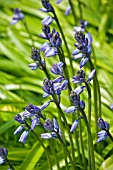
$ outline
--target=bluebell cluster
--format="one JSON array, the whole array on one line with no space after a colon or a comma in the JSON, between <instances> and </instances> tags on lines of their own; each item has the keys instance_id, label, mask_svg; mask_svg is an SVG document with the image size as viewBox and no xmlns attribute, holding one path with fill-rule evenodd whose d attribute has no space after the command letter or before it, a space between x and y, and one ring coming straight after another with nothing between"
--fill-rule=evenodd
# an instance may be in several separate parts
<instances>
[{"instance_id":1,"label":"bluebell cluster","mask_svg":"<svg viewBox=\"0 0 113 170\"><path fill-rule=\"evenodd\" d=\"M43 97L50 97L50 100L43 104L41 107L30 104L27 106L24 112L15 116L15 120L21 125L17 128L14 133L15 135L21 132L21 135L19 139L20 142L25 143L28 136L31 131L37 126L41 123L47 132L41 134L41 138L47 139L56 138L62 137L62 133L57 121L56 118L51 119L47 118L43 115L42 111L47 108L51 102L57 103L55 104L60 107L60 100L61 94L63 90L70 90L70 100L72 105L64 110L65 113L73 113L77 110L84 114L85 102L80 99L80 94L86 89L90 89L90 83L96 74L96 70L92 69L87 78L86 78L84 70L81 69L91 60L92 46L92 38L91 34L87 32L86 28L89 22L85 21L80 21L80 26L74 26L74 37L76 41L75 45L76 49L72 52L73 60L80 59L80 70L77 71L77 75L73 76L71 83L81 85L72 90L70 86L70 81L66 75L65 67L66 69L66 63L64 59L61 59L65 56L63 54L62 43L63 39L61 38L60 34L56 29L52 28L52 32L50 26L53 21L57 21L54 8L53 7L48 0L42 0L42 4L44 8L40 8L41 11L49 13L50 11L53 15L53 17L49 16L45 17L42 21L42 29L43 33L39 35L45 42L41 46L39 50L32 46L31 54L31 58L34 62L28 65L33 70L40 69L45 73L46 77L43 81L42 89L44 92ZM111 137L109 131L109 124L100 117L98 120L98 125L101 130L98 134L97 142L104 140L109 136ZM46 60L41 57L42 54L45 58L59 56L60 61L52 65L48 72L46 66ZM24 14L18 9L14 9L14 15L12 19L11 24L12 25L16 23L20 20L24 20ZM73 132L77 127L81 119L86 119L86 117L80 115L76 121L75 119L71 126L70 132ZM51 79L51 75L50 75L49 71L53 74L57 76L55 79ZM71 9L70 5L67 9L65 14L68 15ZM57 0L56 3L59 4L62 0ZM109 107L113 110L113 104ZM30 119L30 124L29 122Z\"/></svg>"}]
</instances>

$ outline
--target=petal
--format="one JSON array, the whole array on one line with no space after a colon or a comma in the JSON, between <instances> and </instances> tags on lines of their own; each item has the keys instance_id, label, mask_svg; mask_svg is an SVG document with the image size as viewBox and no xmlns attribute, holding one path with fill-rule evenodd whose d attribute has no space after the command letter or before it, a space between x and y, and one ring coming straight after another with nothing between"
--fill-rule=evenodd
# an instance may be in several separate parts
<instances>
[{"instance_id":1,"label":"petal","mask_svg":"<svg viewBox=\"0 0 113 170\"><path fill-rule=\"evenodd\" d=\"M19 142L24 143L25 143L29 133L29 131L24 131L21 135L19 141Z\"/></svg>"},{"instance_id":2,"label":"petal","mask_svg":"<svg viewBox=\"0 0 113 170\"><path fill-rule=\"evenodd\" d=\"M75 60L83 57L83 54L81 53L74 55L73 59L75 59Z\"/></svg>"},{"instance_id":3,"label":"petal","mask_svg":"<svg viewBox=\"0 0 113 170\"><path fill-rule=\"evenodd\" d=\"M69 16L69 14L71 10L71 6L68 6L65 12L66 17L68 14Z\"/></svg>"},{"instance_id":4,"label":"petal","mask_svg":"<svg viewBox=\"0 0 113 170\"><path fill-rule=\"evenodd\" d=\"M47 25L47 26L51 24L53 20L53 18L49 16L45 17L42 21L42 25Z\"/></svg>"},{"instance_id":5,"label":"petal","mask_svg":"<svg viewBox=\"0 0 113 170\"><path fill-rule=\"evenodd\" d=\"M76 108L75 106L72 106L68 107L68 108L63 111L67 113L71 113L75 112Z\"/></svg>"},{"instance_id":6,"label":"petal","mask_svg":"<svg viewBox=\"0 0 113 170\"><path fill-rule=\"evenodd\" d=\"M41 138L45 139L49 139L53 137L52 136L50 133L43 133L42 135L41 133Z\"/></svg>"},{"instance_id":7,"label":"petal","mask_svg":"<svg viewBox=\"0 0 113 170\"><path fill-rule=\"evenodd\" d=\"M15 135L22 131L24 127L20 125L15 131L14 134Z\"/></svg>"},{"instance_id":8,"label":"petal","mask_svg":"<svg viewBox=\"0 0 113 170\"><path fill-rule=\"evenodd\" d=\"M43 104L40 109L43 110L47 107L49 106L50 102L47 102Z\"/></svg>"},{"instance_id":9,"label":"petal","mask_svg":"<svg viewBox=\"0 0 113 170\"><path fill-rule=\"evenodd\" d=\"M48 46L49 48L50 44L51 43L46 42L42 44L40 48L40 51L45 51Z\"/></svg>"},{"instance_id":10,"label":"petal","mask_svg":"<svg viewBox=\"0 0 113 170\"><path fill-rule=\"evenodd\" d=\"M73 132L77 127L78 126L79 120L75 120L72 125L70 131L71 132Z\"/></svg>"},{"instance_id":11,"label":"petal","mask_svg":"<svg viewBox=\"0 0 113 170\"><path fill-rule=\"evenodd\" d=\"M72 53L73 55L77 55L80 51L79 49L75 49Z\"/></svg>"},{"instance_id":12,"label":"petal","mask_svg":"<svg viewBox=\"0 0 113 170\"><path fill-rule=\"evenodd\" d=\"M54 56L57 54L57 50L53 48L47 47L45 52L44 55L45 57L49 57Z\"/></svg>"},{"instance_id":13,"label":"petal","mask_svg":"<svg viewBox=\"0 0 113 170\"><path fill-rule=\"evenodd\" d=\"M86 87L87 86L81 86L77 87L74 91L76 94L78 95L83 92Z\"/></svg>"},{"instance_id":14,"label":"petal","mask_svg":"<svg viewBox=\"0 0 113 170\"><path fill-rule=\"evenodd\" d=\"M96 70L94 68L90 74L89 73L88 80L90 82L92 80L96 73Z\"/></svg>"},{"instance_id":15,"label":"petal","mask_svg":"<svg viewBox=\"0 0 113 170\"><path fill-rule=\"evenodd\" d=\"M82 57L80 64L80 68L81 68L88 62L89 58L87 57L83 58Z\"/></svg>"}]
</instances>

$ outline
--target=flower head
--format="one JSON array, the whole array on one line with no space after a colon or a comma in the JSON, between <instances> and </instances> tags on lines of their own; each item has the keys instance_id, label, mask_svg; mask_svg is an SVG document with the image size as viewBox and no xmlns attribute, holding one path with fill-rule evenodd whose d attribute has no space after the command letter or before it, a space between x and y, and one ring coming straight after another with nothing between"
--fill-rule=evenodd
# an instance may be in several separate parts
<instances>
[{"instance_id":1,"label":"flower head","mask_svg":"<svg viewBox=\"0 0 113 170\"><path fill-rule=\"evenodd\" d=\"M36 62L34 63L29 64L29 67L33 70L37 70L35 69L40 68L42 70L44 66L45 68L45 62L41 59L40 52L40 51L33 47L32 46L31 54L31 58Z\"/></svg>"},{"instance_id":2,"label":"flower head","mask_svg":"<svg viewBox=\"0 0 113 170\"><path fill-rule=\"evenodd\" d=\"M98 133L98 137L97 142L102 142L100 141L105 140L108 136L107 132L104 130L103 130Z\"/></svg>"},{"instance_id":3,"label":"flower head","mask_svg":"<svg viewBox=\"0 0 113 170\"><path fill-rule=\"evenodd\" d=\"M104 130L109 131L109 124L101 118L99 118L98 121L98 125L101 130Z\"/></svg>"},{"instance_id":4,"label":"flower head","mask_svg":"<svg viewBox=\"0 0 113 170\"><path fill-rule=\"evenodd\" d=\"M21 10L17 8L15 9L14 10L14 16L13 14L12 21L11 20L10 25L14 25L15 24L19 21L24 19L24 14L20 11Z\"/></svg>"},{"instance_id":5,"label":"flower head","mask_svg":"<svg viewBox=\"0 0 113 170\"><path fill-rule=\"evenodd\" d=\"M6 161L8 153L7 149L3 148L0 148L0 165L4 163Z\"/></svg>"},{"instance_id":6,"label":"flower head","mask_svg":"<svg viewBox=\"0 0 113 170\"><path fill-rule=\"evenodd\" d=\"M54 9L50 3L49 0L41 0L42 2L42 4L44 8L40 8L41 11L46 12L54 12Z\"/></svg>"},{"instance_id":7,"label":"flower head","mask_svg":"<svg viewBox=\"0 0 113 170\"><path fill-rule=\"evenodd\" d=\"M75 60L79 58L82 58L80 64L80 68L81 68L89 61L90 55L92 51L91 44L92 46L92 39L91 34L87 33L85 35L85 26L87 26L88 22L86 21L87 22L80 21L81 25L82 26L76 27L74 27L74 36L77 42L76 44L75 42L75 45L77 49L74 50L72 54L73 54L73 59Z\"/></svg>"}]
</instances>

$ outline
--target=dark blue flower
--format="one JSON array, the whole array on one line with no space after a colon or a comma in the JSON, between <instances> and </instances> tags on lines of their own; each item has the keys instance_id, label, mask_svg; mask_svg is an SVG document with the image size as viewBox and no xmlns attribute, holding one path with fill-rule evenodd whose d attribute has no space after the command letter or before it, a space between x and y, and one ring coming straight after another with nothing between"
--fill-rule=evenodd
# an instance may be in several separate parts
<instances>
[{"instance_id":1,"label":"dark blue flower","mask_svg":"<svg viewBox=\"0 0 113 170\"><path fill-rule=\"evenodd\" d=\"M4 163L5 163L5 162L7 159L8 152L6 148L0 148L0 165Z\"/></svg>"},{"instance_id":2,"label":"dark blue flower","mask_svg":"<svg viewBox=\"0 0 113 170\"><path fill-rule=\"evenodd\" d=\"M49 0L41 0L42 2L42 4L44 8L40 8L41 11L46 12L54 12L54 9L50 3Z\"/></svg>"},{"instance_id":3,"label":"dark blue flower","mask_svg":"<svg viewBox=\"0 0 113 170\"><path fill-rule=\"evenodd\" d=\"M49 119L46 119L43 125L45 129L50 131L54 131L54 126L53 122Z\"/></svg>"},{"instance_id":4,"label":"dark blue flower","mask_svg":"<svg viewBox=\"0 0 113 170\"><path fill-rule=\"evenodd\" d=\"M45 93L44 92L43 97L46 97L50 95L54 94L54 85L52 80L48 80L46 77L43 82L44 87L43 85L42 88Z\"/></svg>"},{"instance_id":5,"label":"dark blue flower","mask_svg":"<svg viewBox=\"0 0 113 170\"><path fill-rule=\"evenodd\" d=\"M14 118L17 122L21 124L25 124L25 118L23 117L19 114L17 114Z\"/></svg>"},{"instance_id":6,"label":"dark blue flower","mask_svg":"<svg viewBox=\"0 0 113 170\"><path fill-rule=\"evenodd\" d=\"M14 25L15 24L19 21L24 19L24 14L19 10L21 9L16 8L15 10L14 8L14 13L11 23L10 21L10 25Z\"/></svg>"},{"instance_id":7,"label":"dark blue flower","mask_svg":"<svg viewBox=\"0 0 113 170\"><path fill-rule=\"evenodd\" d=\"M62 62L58 62L58 63L52 65L52 69L51 67L50 70L53 74L58 75L63 75L63 70L62 69L63 63Z\"/></svg>"},{"instance_id":8,"label":"dark blue flower","mask_svg":"<svg viewBox=\"0 0 113 170\"><path fill-rule=\"evenodd\" d=\"M86 22L80 21L81 25L82 26L76 27L74 27L74 36L77 42L76 44L75 42L75 45L77 49L74 50L72 54L73 54L73 59L75 60L79 58L82 58L80 64L80 68L81 68L89 61L90 55L92 51L92 47L91 49L92 43L92 38L91 34L87 32L85 35L84 31L85 33L85 27L87 26L88 22Z\"/></svg>"},{"instance_id":9,"label":"dark blue flower","mask_svg":"<svg viewBox=\"0 0 113 170\"><path fill-rule=\"evenodd\" d=\"M78 84L80 84L85 81L85 74L83 70L80 70L77 72L77 76L73 76L73 78L72 82Z\"/></svg>"},{"instance_id":10,"label":"dark blue flower","mask_svg":"<svg viewBox=\"0 0 113 170\"><path fill-rule=\"evenodd\" d=\"M51 131L51 133L43 133L41 134L41 138L47 139L56 138L57 140L58 136L57 134L60 134L58 135L62 136L60 128L56 119L54 117L52 122L50 119L47 119L44 124L44 128L47 130Z\"/></svg>"},{"instance_id":11,"label":"dark blue flower","mask_svg":"<svg viewBox=\"0 0 113 170\"><path fill-rule=\"evenodd\" d=\"M101 127L101 130L104 130L109 131L109 124L101 118L98 119L98 125L100 129Z\"/></svg>"},{"instance_id":12,"label":"dark blue flower","mask_svg":"<svg viewBox=\"0 0 113 170\"><path fill-rule=\"evenodd\" d=\"M70 131L71 132L73 132L77 127L78 126L79 120L75 120L72 125Z\"/></svg>"}]
</instances>

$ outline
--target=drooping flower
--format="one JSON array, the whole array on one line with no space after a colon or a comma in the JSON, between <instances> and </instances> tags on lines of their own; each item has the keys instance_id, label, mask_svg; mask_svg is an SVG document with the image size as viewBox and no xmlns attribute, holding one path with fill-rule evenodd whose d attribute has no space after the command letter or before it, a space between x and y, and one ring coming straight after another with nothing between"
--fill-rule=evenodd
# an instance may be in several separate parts
<instances>
[{"instance_id":1,"label":"drooping flower","mask_svg":"<svg viewBox=\"0 0 113 170\"><path fill-rule=\"evenodd\" d=\"M63 75L63 70L62 69L63 63L62 62L58 62L58 63L52 65L52 69L51 67L50 70L53 74L58 75Z\"/></svg>"},{"instance_id":2,"label":"drooping flower","mask_svg":"<svg viewBox=\"0 0 113 170\"><path fill-rule=\"evenodd\" d=\"M14 14L10 23L10 25L14 25L15 24L19 21L24 19L24 14L22 13L20 9L16 8L15 10L14 8Z\"/></svg>"},{"instance_id":3,"label":"drooping flower","mask_svg":"<svg viewBox=\"0 0 113 170\"><path fill-rule=\"evenodd\" d=\"M76 94L75 91L71 91L70 98L73 104L73 106L71 106L65 109L64 112L69 113L74 113L78 108L78 110L83 109L85 108L85 104L83 100L80 100L80 98L79 94Z\"/></svg>"},{"instance_id":4,"label":"drooping flower","mask_svg":"<svg viewBox=\"0 0 113 170\"><path fill-rule=\"evenodd\" d=\"M6 148L0 148L0 165L6 162L7 158L8 152Z\"/></svg>"},{"instance_id":5,"label":"drooping flower","mask_svg":"<svg viewBox=\"0 0 113 170\"><path fill-rule=\"evenodd\" d=\"M41 138L45 139L49 139L53 138L57 139L59 134L60 137L62 137L61 131L57 121L54 117L52 121L49 119L46 120L43 126L44 126L45 129L51 131L50 133L43 133L41 134Z\"/></svg>"},{"instance_id":6,"label":"drooping flower","mask_svg":"<svg viewBox=\"0 0 113 170\"><path fill-rule=\"evenodd\" d=\"M98 137L97 142L100 142L106 139L108 136L107 132L104 130L103 130L98 133Z\"/></svg>"},{"instance_id":7,"label":"drooping flower","mask_svg":"<svg viewBox=\"0 0 113 170\"><path fill-rule=\"evenodd\" d=\"M98 122L98 125L101 130L102 131L98 132L98 137L97 142L101 142L101 141L106 139L107 137L111 137L109 138L113 141L112 135L110 134L109 130L110 126L109 125L106 121L101 118L99 118L97 124Z\"/></svg>"},{"instance_id":8,"label":"drooping flower","mask_svg":"<svg viewBox=\"0 0 113 170\"><path fill-rule=\"evenodd\" d=\"M90 83L91 79L92 80L96 73L96 70L94 69L92 70L88 77L88 79L87 81L85 77L85 73L82 69L78 71L77 72L77 76L73 76L72 82L76 84L80 84L85 83L86 84Z\"/></svg>"},{"instance_id":9,"label":"drooping flower","mask_svg":"<svg viewBox=\"0 0 113 170\"><path fill-rule=\"evenodd\" d=\"M54 9L50 3L49 0L41 0L42 4L44 8L40 8L41 11L46 12L54 12Z\"/></svg>"},{"instance_id":10,"label":"drooping flower","mask_svg":"<svg viewBox=\"0 0 113 170\"><path fill-rule=\"evenodd\" d=\"M101 130L105 130L109 131L109 124L101 118L99 118L97 124L98 122L98 126Z\"/></svg>"},{"instance_id":11,"label":"drooping flower","mask_svg":"<svg viewBox=\"0 0 113 170\"><path fill-rule=\"evenodd\" d=\"M28 65L31 69L31 70L35 70L39 68L39 69L43 70L43 67L45 67L45 63L41 58L39 50L35 49L37 48L32 47L31 53L31 57L35 62L36 63L32 63Z\"/></svg>"},{"instance_id":12,"label":"drooping flower","mask_svg":"<svg viewBox=\"0 0 113 170\"><path fill-rule=\"evenodd\" d=\"M50 29L49 26L45 25L43 25L43 29L42 29L44 34L41 34L40 36L45 39L49 40L49 42L46 42L43 44L42 45L40 48L41 51L44 51L44 56L47 57L56 56L58 53L59 48L62 46L62 41L60 37L60 34L54 29L53 28L52 33L50 33Z\"/></svg>"},{"instance_id":13,"label":"drooping flower","mask_svg":"<svg viewBox=\"0 0 113 170\"><path fill-rule=\"evenodd\" d=\"M90 33L86 33L85 35L85 27L87 26L88 22L86 21L87 22L80 21L81 26L75 27L74 28L74 38L76 39L77 43L75 43L75 45L77 49L74 50L72 54L73 54L73 59L75 60L79 58L81 58L80 67L81 68L89 61L90 55L92 51L92 37Z\"/></svg>"}]
</instances>

